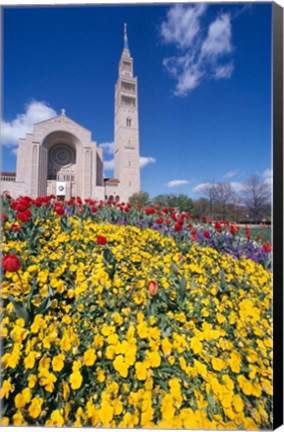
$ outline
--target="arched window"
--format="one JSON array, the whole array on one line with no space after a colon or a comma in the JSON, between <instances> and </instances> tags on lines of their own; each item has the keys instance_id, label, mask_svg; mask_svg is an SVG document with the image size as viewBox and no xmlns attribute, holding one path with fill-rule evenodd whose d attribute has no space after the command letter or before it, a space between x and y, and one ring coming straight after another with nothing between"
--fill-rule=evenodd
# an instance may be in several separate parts
<instances>
[{"instance_id":1,"label":"arched window","mask_svg":"<svg viewBox=\"0 0 284 432\"><path fill-rule=\"evenodd\" d=\"M126 125L127 127L131 127L131 118L127 118L126 121Z\"/></svg>"}]
</instances>

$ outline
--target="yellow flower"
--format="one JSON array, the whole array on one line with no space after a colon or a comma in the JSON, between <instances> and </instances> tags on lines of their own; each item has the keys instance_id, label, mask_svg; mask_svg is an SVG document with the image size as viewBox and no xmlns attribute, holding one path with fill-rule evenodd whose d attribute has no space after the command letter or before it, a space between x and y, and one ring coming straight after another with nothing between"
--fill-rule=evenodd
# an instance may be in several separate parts
<instances>
[{"instance_id":1,"label":"yellow flower","mask_svg":"<svg viewBox=\"0 0 284 432\"><path fill-rule=\"evenodd\" d=\"M232 352L230 355L229 364L232 371L233 372L238 373L240 372L241 356L240 354L236 352Z\"/></svg>"},{"instance_id":2,"label":"yellow flower","mask_svg":"<svg viewBox=\"0 0 284 432\"><path fill-rule=\"evenodd\" d=\"M0 426L8 426L9 424L9 418L7 417L2 417L0 420Z\"/></svg>"},{"instance_id":3,"label":"yellow flower","mask_svg":"<svg viewBox=\"0 0 284 432\"><path fill-rule=\"evenodd\" d=\"M109 426L109 424L113 418L114 411L112 406L106 401L103 401L100 408L98 412L99 419L101 420L102 424L102 426Z\"/></svg>"},{"instance_id":4,"label":"yellow flower","mask_svg":"<svg viewBox=\"0 0 284 432\"><path fill-rule=\"evenodd\" d=\"M28 410L30 417L34 418L34 419L38 418L42 410L42 405L44 401L43 399L39 397L34 397L36 398L33 398Z\"/></svg>"},{"instance_id":5,"label":"yellow flower","mask_svg":"<svg viewBox=\"0 0 284 432\"><path fill-rule=\"evenodd\" d=\"M27 423L24 418L21 412L22 411L17 410L15 414L13 416L13 425L16 426L26 426L27 424Z\"/></svg>"},{"instance_id":6,"label":"yellow flower","mask_svg":"<svg viewBox=\"0 0 284 432\"><path fill-rule=\"evenodd\" d=\"M212 361L212 365L213 369L217 371L221 371L225 366L225 362L222 360L218 358L213 358Z\"/></svg>"},{"instance_id":7,"label":"yellow flower","mask_svg":"<svg viewBox=\"0 0 284 432\"><path fill-rule=\"evenodd\" d=\"M203 348L202 344L198 338L196 337L192 337L194 338L191 338L190 344L191 348L194 353L194 354L198 354L202 352L202 348Z\"/></svg>"},{"instance_id":8,"label":"yellow flower","mask_svg":"<svg viewBox=\"0 0 284 432\"><path fill-rule=\"evenodd\" d=\"M52 359L52 367L54 371L58 371L58 372L62 370L64 366L65 355L64 354L60 354L56 356Z\"/></svg>"},{"instance_id":9,"label":"yellow flower","mask_svg":"<svg viewBox=\"0 0 284 432\"><path fill-rule=\"evenodd\" d=\"M37 376L33 374L32 374L28 376L28 384L29 388L34 388L36 384L37 380Z\"/></svg>"},{"instance_id":10,"label":"yellow flower","mask_svg":"<svg viewBox=\"0 0 284 432\"><path fill-rule=\"evenodd\" d=\"M65 382L64 381L62 385L63 391L63 397L65 401L69 398L70 393L70 389L68 384Z\"/></svg>"},{"instance_id":11,"label":"yellow flower","mask_svg":"<svg viewBox=\"0 0 284 432\"><path fill-rule=\"evenodd\" d=\"M142 321L138 324L137 329L137 333L140 338L143 339L147 338L148 334L148 332L147 323L144 321Z\"/></svg>"},{"instance_id":12,"label":"yellow flower","mask_svg":"<svg viewBox=\"0 0 284 432\"><path fill-rule=\"evenodd\" d=\"M5 398L8 399L9 397L9 393L13 391L14 390L14 386L11 383L11 377L7 378L9 379L3 381L1 391L1 398Z\"/></svg>"},{"instance_id":13,"label":"yellow flower","mask_svg":"<svg viewBox=\"0 0 284 432\"><path fill-rule=\"evenodd\" d=\"M123 355L118 355L113 362L114 369L124 378L126 378L128 375L128 366L126 363Z\"/></svg>"},{"instance_id":14,"label":"yellow flower","mask_svg":"<svg viewBox=\"0 0 284 432\"><path fill-rule=\"evenodd\" d=\"M62 415L62 410L56 409L51 414L50 419L46 421L45 425L48 426L64 426L65 423L64 419Z\"/></svg>"},{"instance_id":15,"label":"yellow flower","mask_svg":"<svg viewBox=\"0 0 284 432\"><path fill-rule=\"evenodd\" d=\"M97 378L99 382L104 382L106 378L104 373L103 369L99 367L97 370Z\"/></svg>"},{"instance_id":16,"label":"yellow flower","mask_svg":"<svg viewBox=\"0 0 284 432\"><path fill-rule=\"evenodd\" d=\"M93 366L97 358L95 350L90 348L86 352L85 350L84 357L84 362L86 366Z\"/></svg>"},{"instance_id":17,"label":"yellow flower","mask_svg":"<svg viewBox=\"0 0 284 432\"><path fill-rule=\"evenodd\" d=\"M168 394L166 394L163 398L161 405L161 409L162 417L164 420L172 420L174 417L176 409L175 409L174 405L174 401L172 395Z\"/></svg>"},{"instance_id":18,"label":"yellow flower","mask_svg":"<svg viewBox=\"0 0 284 432\"><path fill-rule=\"evenodd\" d=\"M80 372L81 371L74 371L70 376L70 380L71 388L74 390L76 390L80 388L82 384L83 380L83 378Z\"/></svg>"},{"instance_id":19,"label":"yellow flower","mask_svg":"<svg viewBox=\"0 0 284 432\"><path fill-rule=\"evenodd\" d=\"M200 375L205 377L206 375L207 377L207 368L205 364L198 361L199 360L194 360L194 366L197 371L199 374Z\"/></svg>"},{"instance_id":20,"label":"yellow flower","mask_svg":"<svg viewBox=\"0 0 284 432\"><path fill-rule=\"evenodd\" d=\"M171 354L172 346L172 345L167 337L166 338L162 340L162 349L165 356L169 356Z\"/></svg>"},{"instance_id":21,"label":"yellow flower","mask_svg":"<svg viewBox=\"0 0 284 432\"><path fill-rule=\"evenodd\" d=\"M152 351L147 354L147 358L150 362L151 366L154 368L158 368L160 366L161 362L161 357L158 351Z\"/></svg>"},{"instance_id":22,"label":"yellow flower","mask_svg":"<svg viewBox=\"0 0 284 432\"><path fill-rule=\"evenodd\" d=\"M148 369L144 362L136 362L135 367L136 375L135 375L138 380L142 381L146 380L147 376L147 373Z\"/></svg>"},{"instance_id":23,"label":"yellow flower","mask_svg":"<svg viewBox=\"0 0 284 432\"><path fill-rule=\"evenodd\" d=\"M238 412L238 413L243 411L244 409L244 404L242 399L240 395L233 395L233 406L236 412Z\"/></svg>"}]
</instances>

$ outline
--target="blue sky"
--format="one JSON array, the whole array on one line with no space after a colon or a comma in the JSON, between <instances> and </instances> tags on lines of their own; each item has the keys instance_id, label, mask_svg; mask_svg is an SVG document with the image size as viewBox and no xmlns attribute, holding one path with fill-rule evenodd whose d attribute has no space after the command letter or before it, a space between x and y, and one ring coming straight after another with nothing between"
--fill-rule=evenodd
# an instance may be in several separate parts
<instances>
[{"instance_id":1,"label":"blue sky","mask_svg":"<svg viewBox=\"0 0 284 432\"><path fill-rule=\"evenodd\" d=\"M210 4L188 3L182 4L151 5L56 7L5 7L3 13L3 76L2 171L15 171L17 140L27 132L32 123L60 113L61 108L65 108L68 116L91 131L93 140L103 146L106 165L105 176L112 177L112 155L114 104L114 86L117 79L119 59L123 48L123 23L127 22L130 51L134 61L134 73L138 77L141 171L141 189L153 196L162 193L183 193L195 198L201 195L202 184L212 181L231 183L236 190L240 190L242 182L257 172L270 182L271 173L271 3Z\"/></svg>"}]
</instances>

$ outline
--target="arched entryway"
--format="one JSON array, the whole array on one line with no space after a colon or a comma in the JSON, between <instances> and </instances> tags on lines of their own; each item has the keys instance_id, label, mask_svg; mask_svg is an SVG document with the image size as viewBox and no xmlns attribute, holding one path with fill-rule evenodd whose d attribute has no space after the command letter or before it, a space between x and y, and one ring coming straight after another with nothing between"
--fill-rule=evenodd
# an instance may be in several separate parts
<instances>
[{"instance_id":1,"label":"arched entryway","mask_svg":"<svg viewBox=\"0 0 284 432\"><path fill-rule=\"evenodd\" d=\"M70 133L65 131L54 131L45 137L42 146L42 158L43 166L46 182L46 193L59 196L63 196L67 199L73 196L80 195L80 189L81 183L78 177L78 164L81 158L80 153L81 144L77 137Z\"/></svg>"}]
</instances>

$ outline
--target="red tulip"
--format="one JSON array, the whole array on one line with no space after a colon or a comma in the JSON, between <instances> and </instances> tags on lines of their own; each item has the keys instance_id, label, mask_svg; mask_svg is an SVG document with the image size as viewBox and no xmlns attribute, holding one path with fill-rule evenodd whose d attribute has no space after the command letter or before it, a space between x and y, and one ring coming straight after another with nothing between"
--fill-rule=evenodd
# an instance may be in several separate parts
<instances>
[{"instance_id":1,"label":"red tulip","mask_svg":"<svg viewBox=\"0 0 284 432\"><path fill-rule=\"evenodd\" d=\"M17 232L17 231L21 230L21 226L14 224L11 226L13 232Z\"/></svg>"},{"instance_id":2,"label":"red tulip","mask_svg":"<svg viewBox=\"0 0 284 432\"><path fill-rule=\"evenodd\" d=\"M28 215L27 215L23 212L18 212L17 214L17 218L23 223L27 222L29 218Z\"/></svg>"},{"instance_id":3,"label":"red tulip","mask_svg":"<svg viewBox=\"0 0 284 432\"><path fill-rule=\"evenodd\" d=\"M157 295L158 291L158 286L156 282L157 281L151 280L148 284L148 290L152 296Z\"/></svg>"},{"instance_id":4,"label":"red tulip","mask_svg":"<svg viewBox=\"0 0 284 432\"><path fill-rule=\"evenodd\" d=\"M236 227L232 225L230 228L230 233L235 236L237 232L237 228Z\"/></svg>"},{"instance_id":5,"label":"red tulip","mask_svg":"<svg viewBox=\"0 0 284 432\"><path fill-rule=\"evenodd\" d=\"M97 238L97 242L98 244L103 246L107 244L107 240L106 237L102 236L98 236Z\"/></svg>"},{"instance_id":6,"label":"red tulip","mask_svg":"<svg viewBox=\"0 0 284 432\"><path fill-rule=\"evenodd\" d=\"M17 272L21 267L21 263L19 259L15 255L11 254L7 255L2 258L2 263L4 270L11 272Z\"/></svg>"},{"instance_id":7,"label":"red tulip","mask_svg":"<svg viewBox=\"0 0 284 432\"><path fill-rule=\"evenodd\" d=\"M272 249L268 241L266 244L265 242L262 246L265 252L267 252L267 253L271 251Z\"/></svg>"}]
</instances>

